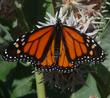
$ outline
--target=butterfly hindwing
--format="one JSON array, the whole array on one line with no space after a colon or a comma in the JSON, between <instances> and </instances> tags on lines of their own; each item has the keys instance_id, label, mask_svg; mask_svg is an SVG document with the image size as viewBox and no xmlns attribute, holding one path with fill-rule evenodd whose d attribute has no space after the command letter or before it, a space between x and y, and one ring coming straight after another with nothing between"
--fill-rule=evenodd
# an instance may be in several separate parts
<instances>
[{"instance_id":1,"label":"butterfly hindwing","mask_svg":"<svg viewBox=\"0 0 110 98\"><path fill-rule=\"evenodd\" d=\"M88 57L90 61L95 63L99 63L104 61L106 55L105 52L94 39L83 34L83 36L85 40L86 45L88 49Z\"/></svg>"}]
</instances>

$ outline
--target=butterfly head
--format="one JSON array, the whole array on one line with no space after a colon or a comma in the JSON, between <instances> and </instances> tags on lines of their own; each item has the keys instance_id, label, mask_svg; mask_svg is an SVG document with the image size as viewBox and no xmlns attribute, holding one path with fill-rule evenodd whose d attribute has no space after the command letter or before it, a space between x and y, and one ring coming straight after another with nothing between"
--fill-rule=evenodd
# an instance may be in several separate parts
<instances>
[{"instance_id":1,"label":"butterfly head","mask_svg":"<svg viewBox=\"0 0 110 98\"><path fill-rule=\"evenodd\" d=\"M60 24L61 23L61 19L59 18L57 18L57 22L55 23Z\"/></svg>"}]
</instances>

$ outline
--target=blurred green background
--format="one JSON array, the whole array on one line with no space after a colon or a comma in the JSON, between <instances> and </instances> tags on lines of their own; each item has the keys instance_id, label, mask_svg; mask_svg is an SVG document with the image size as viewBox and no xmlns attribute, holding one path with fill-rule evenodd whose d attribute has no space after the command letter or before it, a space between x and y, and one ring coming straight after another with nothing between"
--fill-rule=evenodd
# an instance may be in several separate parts
<instances>
[{"instance_id":1,"label":"blurred green background","mask_svg":"<svg viewBox=\"0 0 110 98\"><path fill-rule=\"evenodd\" d=\"M54 1L48 0L1 0L0 3L0 55L0 98L37 98L34 74L32 74L33 68L32 70L32 66L25 64L17 62L8 62L3 60L1 56L4 49L8 44L10 41L14 40L25 32L27 32L32 29L36 25L38 21L44 21L44 16L46 15L46 11L50 12L53 16L54 12L54 8L55 10L54 4L56 4L56 2L60 2L60 0L52 0ZM89 98L89 96L97 96L97 98L110 98L110 97L108 97L110 93L110 47L110 22L108 21L106 26L103 27L105 27L102 34L101 41L102 41L101 45L108 55L107 58L103 64L97 65L94 69L98 72L95 74L90 73L87 78L86 83L88 85L84 85L81 89L71 95L69 92L65 92L65 94L60 93L54 89L49 89L47 86L46 90L46 94L47 98ZM108 5L107 9L110 10L110 8Z\"/></svg>"}]
</instances>

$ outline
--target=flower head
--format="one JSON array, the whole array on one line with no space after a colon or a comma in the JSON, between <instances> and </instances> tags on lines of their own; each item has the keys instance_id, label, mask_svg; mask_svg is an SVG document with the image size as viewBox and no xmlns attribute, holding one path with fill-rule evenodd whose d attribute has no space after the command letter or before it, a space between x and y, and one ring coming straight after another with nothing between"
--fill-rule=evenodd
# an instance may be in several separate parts
<instances>
[{"instance_id":1,"label":"flower head","mask_svg":"<svg viewBox=\"0 0 110 98\"><path fill-rule=\"evenodd\" d=\"M101 25L104 25L105 23L104 21L100 21L104 18L100 11L101 10L96 10L93 8L97 6L96 4L84 5L75 1L76 0L69 0L69 3L68 0L66 0L66 3L62 5L64 6L62 7L61 7L59 12L58 11L56 13L54 17L49 13L47 11L46 15L47 13L47 17L45 17L46 23L38 22L40 24L36 26L39 27L41 27L51 25L55 25L57 21L57 18L60 18L62 24L73 27L78 30L82 33L84 33L88 35L89 36L93 36L97 34L101 29L100 30ZM68 3L73 5L74 9L71 9L69 6L66 10L65 6L66 7ZM57 14L59 13L59 15Z\"/></svg>"}]
</instances>

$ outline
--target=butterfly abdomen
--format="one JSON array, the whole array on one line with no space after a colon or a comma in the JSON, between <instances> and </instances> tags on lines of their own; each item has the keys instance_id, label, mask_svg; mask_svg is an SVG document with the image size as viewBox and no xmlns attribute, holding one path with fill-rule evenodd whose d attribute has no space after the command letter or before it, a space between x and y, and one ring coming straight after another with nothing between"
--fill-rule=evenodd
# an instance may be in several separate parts
<instances>
[{"instance_id":1,"label":"butterfly abdomen","mask_svg":"<svg viewBox=\"0 0 110 98\"><path fill-rule=\"evenodd\" d=\"M55 28L56 28L55 31L55 40L54 53L54 58L57 63L60 55L60 48L61 36L62 32L60 24L57 24Z\"/></svg>"}]
</instances>

